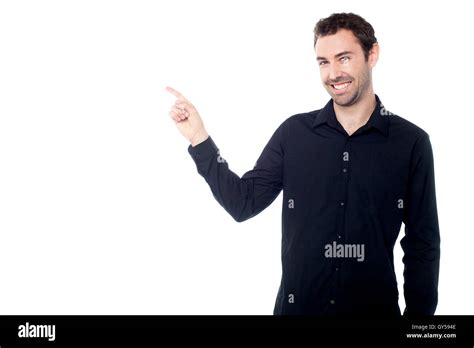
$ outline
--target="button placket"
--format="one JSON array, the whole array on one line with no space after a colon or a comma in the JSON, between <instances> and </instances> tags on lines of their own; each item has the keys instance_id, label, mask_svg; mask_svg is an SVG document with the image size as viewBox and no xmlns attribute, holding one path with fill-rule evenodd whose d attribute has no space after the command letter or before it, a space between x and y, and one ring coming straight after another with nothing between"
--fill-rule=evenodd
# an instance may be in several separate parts
<instances>
[{"instance_id":1,"label":"button placket","mask_svg":"<svg viewBox=\"0 0 474 348\"><path fill-rule=\"evenodd\" d=\"M350 140L351 139L347 138L343 148L342 155L342 162L341 181L342 185L341 199L339 204L340 210L341 224L339 224L338 229L336 241L341 244L344 239L343 236L345 229L345 213L347 200L349 176L350 170ZM342 286L342 279L341 268L342 262L341 260L337 260L334 266L334 271L336 274L336 282L337 286ZM330 302L333 306L335 303L335 299L331 299Z\"/></svg>"}]
</instances>

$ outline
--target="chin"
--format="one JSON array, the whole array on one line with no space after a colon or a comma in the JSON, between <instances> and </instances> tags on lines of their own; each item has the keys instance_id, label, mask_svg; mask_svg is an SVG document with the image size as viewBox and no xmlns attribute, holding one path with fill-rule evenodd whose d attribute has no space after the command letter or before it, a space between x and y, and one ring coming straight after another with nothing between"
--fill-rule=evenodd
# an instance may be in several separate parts
<instances>
[{"instance_id":1,"label":"chin","mask_svg":"<svg viewBox=\"0 0 474 348\"><path fill-rule=\"evenodd\" d=\"M348 96L340 96L334 95L333 98L334 102L340 106L349 106L353 104L353 99Z\"/></svg>"},{"instance_id":2,"label":"chin","mask_svg":"<svg viewBox=\"0 0 474 348\"><path fill-rule=\"evenodd\" d=\"M340 106L350 106L356 103L357 100L356 95L342 95L340 96L336 95L332 95L332 100L333 98L334 102Z\"/></svg>"}]
</instances>

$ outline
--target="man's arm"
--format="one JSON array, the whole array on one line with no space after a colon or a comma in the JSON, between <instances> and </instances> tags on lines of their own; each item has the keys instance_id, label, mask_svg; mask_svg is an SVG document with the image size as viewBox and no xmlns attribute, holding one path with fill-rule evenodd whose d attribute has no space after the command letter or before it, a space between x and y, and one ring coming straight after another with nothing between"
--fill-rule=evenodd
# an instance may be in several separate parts
<instances>
[{"instance_id":1,"label":"man's arm","mask_svg":"<svg viewBox=\"0 0 474 348\"><path fill-rule=\"evenodd\" d=\"M206 132L202 121L195 107L178 92L168 87L167 89L178 98L177 103L172 108L170 115L183 135L192 143L187 149L196 164L198 172L208 183L215 198L221 205L236 221L241 222L258 214L273 202L278 195L282 188L283 166L283 124L277 129L265 147L254 168L240 177L230 170L227 163L221 155L212 138Z\"/></svg>"},{"instance_id":2,"label":"man's arm","mask_svg":"<svg viewBox=\"0 0 474 348\"><path fill-rule=\"evenodd\" d=\"M282 169L283 153L280 145L281 131L281 126L267 144L253 169L245 173L241 178L229 169L227 162L222 158L217 147L211 137L195 147L189 146L188 150L195 162L199 173L208 183L215 198L219 203L236 221L240 222L255 216L272 203L282 189Z\"/></svg>"},{"instance_id":3,"label":"man's arm","mask_svg":"<svg viewBox=\"0 0 474 348\"><path fill-rule=\"evenodd\" d=\"M404 214L405 234L401 241L401 245L404 251L404 291L406 306L404 316L419 315L434 315L438 300L438 284L440 249L440 239L435 189L434 163L432 149L428 134L426 134L415 143L410 168L410 174Z\"/></svg>"}]
</instances>

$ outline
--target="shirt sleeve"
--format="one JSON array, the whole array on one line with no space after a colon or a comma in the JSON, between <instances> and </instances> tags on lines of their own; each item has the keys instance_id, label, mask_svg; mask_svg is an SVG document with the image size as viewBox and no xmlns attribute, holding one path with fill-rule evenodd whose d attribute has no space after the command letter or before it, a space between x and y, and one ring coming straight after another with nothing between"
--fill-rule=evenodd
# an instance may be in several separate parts
<instances>
[{"instance_id":1,"label":"shirt sleeve","mask_svg":"<svg viewBox=\"0 0 474 348\"><path fill-rule=\"evenodd\" d=\"M218 148L211 137L194 147L189 146L188 151L196 164L198 173L206 180L215 198L219 203L238 223L255 216L271 204L279 194L282 188L283 158L283 123L274 133L260 155L254 168L240 177L230 170L227 162L221 155Z\"/></svg>"},{"instance_id":2,"label":"shirt sleeve","mask_svg":"<svg viewBox=\"0 0 474 348\"><path fill-rule=\"evenodd\" d=\"M440 250L440 237L438 221L435 187L434 165L432 149L429 136L426 134L417 141L414 147L410 167L410 174L404 214L405 234L400 243L404 252L403 262L404 266L404 293L406 305L403 316L424 315L434 315L438 300L438 285Z\"/></svg>"}]
</instances>

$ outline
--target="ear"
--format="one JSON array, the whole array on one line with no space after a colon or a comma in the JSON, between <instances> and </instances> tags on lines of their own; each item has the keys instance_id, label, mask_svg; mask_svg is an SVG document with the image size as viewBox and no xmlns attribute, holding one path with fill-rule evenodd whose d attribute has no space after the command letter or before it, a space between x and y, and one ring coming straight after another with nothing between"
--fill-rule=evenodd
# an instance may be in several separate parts
<instances>
[{"instance_id":1,"label":"ear","mask_svg":"<svg viewBox=\"0 0 474 348\"><path fill-rule=\"evenodd\" d=\"M380 51L380 45L379 47L378 43L374 43L370 51L369 50L368 62L371 68L373 68L376 64L378 60Z\"/></svg>"}]
</instances>

